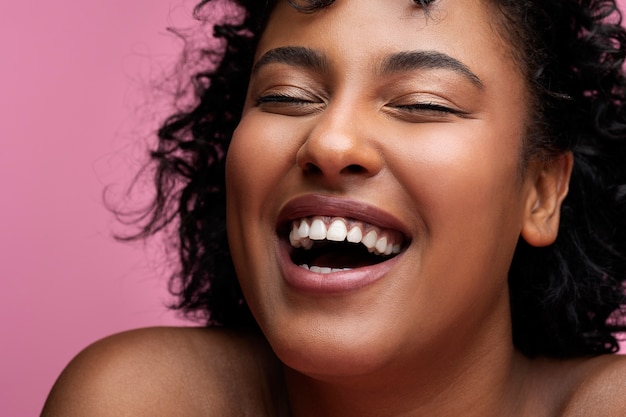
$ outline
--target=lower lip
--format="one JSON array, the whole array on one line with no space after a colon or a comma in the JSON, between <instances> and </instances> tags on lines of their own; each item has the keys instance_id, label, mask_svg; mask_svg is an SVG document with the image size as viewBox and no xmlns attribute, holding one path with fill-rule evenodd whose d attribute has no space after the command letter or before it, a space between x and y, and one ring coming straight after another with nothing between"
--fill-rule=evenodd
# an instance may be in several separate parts
<instances>
[{"instance_id":1,"label":"lower lip","mask_svg":"<svg viewBox=\"0 0 626 417\"><path fill-rule=\"evenodd\" d=\"M312 272L293 263L290 256L290 244L281 240L279 256L281 270L283 278L288 285L294 289L303 292L317 294L337 294L351 292L365 287L383 278L395 265L402 254L400 254L389 260L371 266L361 267L350 270L325 274Z\"/></svg>"}]
</instances>

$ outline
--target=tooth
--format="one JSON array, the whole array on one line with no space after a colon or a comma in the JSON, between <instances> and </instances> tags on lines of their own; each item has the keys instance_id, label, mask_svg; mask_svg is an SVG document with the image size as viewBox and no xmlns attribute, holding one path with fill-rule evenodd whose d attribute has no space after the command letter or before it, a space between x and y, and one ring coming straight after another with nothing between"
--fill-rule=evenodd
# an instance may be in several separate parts
<instances>
[{"instance_id":1,"label":"tooth","mask_svg":"<svg viewBox=\"0 0 626 417\"><path fill-rule=\"evenodd\" d=\"M333 241L341 242L346 239L347 233L347 229L346 225L343 221L339 219L335 219L331 224L328 229L326 235L326 239Z\"/></svg>"},{"instance_id":2,"label":"tooth","mask_svg":"<svg viewBox=\"0 0 626 417\"><path fill-rule=\"evenodd\" d=\"M400 253L401 247L399 244L395 244L397 245L393 245L392 252L393 254L397 254Z\"/></svg>"},{"instance_id":3,"label":"tooth","mask_svg":"<svg viewBox=\"0 0 626 417\"><path fill-rule=\"evenodd\" d=\"M353 243L357 243L361 242L362 238L362 233L361 228L356 225L354 225L350 230L347 235L347 241Z\"/></svg>"},{"instance_id":4,"label":"tooth","mask_svg":"<svg viewBox=\"0 0 626 417\"><path fill-rule=\"evenodd\" d=\"M310 271L317 273L325 274L329 274L333 272L332 268L328 267L321 267L312 265L310 268L309 267Z\"/></svg>"},{"instance_id":5,"label":"tooth","mask_svg":"<svg viewBox=\"0 0 626 417\"><path fill-rule=\"evenodd\" d=\"M308 222L307 219L302 219L298 229L298 233L300 238L305 238L309 237L310 227Z\"/></svg>"},{"instance_id":6,"label":"tooth","mask_svg":"<svg viewBox=\"0 0 626 417\"><path fill-rule=\"evenodd\" d=\"M393 245L392 243L388 243L386 248L384 252L384 255L390 255L392 253L393 249Z\"/></svg>"},{"instance_id":7,"label":"tooth","mask_svg":"<svg viewBox=\"0 0 626 417\"><path fill-rule=\"evenodd\" d=\"M292 246L296 248L298 248L302 246L301 242L299 238L298 231L294 224L291 231L289 235L289 239Z\"/></svg>"},{"instance_id":8,"label":"tooth","mask_svg":"<svg viewBox=\"0 0 626 417\"><path fill-rule=\"evenodd\" d=\"M379 239L376 242L375 248L378 253L381 254L385 252L387 245L387 238L384 236Z\"/></svg>"},{"instance_id":9,"label":"tooth","mask_svg":"<svg viewBox=\"0 0 626 417\"><path fill-rule=\"evenodd\" d=\"M306 250L308 250L312 248L314 244L314 242L309 238L305 238L301 240L302 247Z\"/></svg>"},{"instance_id":10,"label":"tooth","mask_svg":"<svg viewBox=\"0 0 626 417\"><path fill-rule=\"evenodd\" d=\"M371 230L364 236L361 242L370 250L374 249L377 241L377 234L375 230Z\"/></svg>"},{"instance_id":11,"label":"tooth","mask_svg":"<svg viewBox=\"0 0 626 417\"><path fill-rule=\"evenodd\" d=\"M310 227L309 234L309 238L313 240L321 240L326 239L327 234L327 230L326 226L324 222L320 217L315 217Z\"/></svg>"},{"instance_id":12,"label":"tooth","mask_svg":"<svg viewBox=\"0 0 626 417\"><path fill-rule=\"evenodd\" d=\"M307 269L308 271L309 267L307 264L301 264L303 265L300 265L298 266L304 269Z\"/></svg>"}]
</instances>

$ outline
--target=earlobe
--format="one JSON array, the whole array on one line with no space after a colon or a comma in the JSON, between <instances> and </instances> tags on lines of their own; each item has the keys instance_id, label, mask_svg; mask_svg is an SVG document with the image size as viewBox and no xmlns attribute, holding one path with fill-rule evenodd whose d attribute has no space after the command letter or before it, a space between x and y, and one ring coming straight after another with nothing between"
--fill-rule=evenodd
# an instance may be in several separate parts
<instances>
[{"instance_id":1,"label":"earlobe","mask_svg":"<svg viewBox=\"0 0 626 417\"><path fill-rule=\"evenodd\" d=\"M569 182L573 165L573 156L570 151L557 156L547 161L542 161L533 177L530 191L528 196L521 234L525 241L532 246L540 247L552 244L557 237L560 218L560 211L561 205L569 190Z\"/></svg>"}]
</instances>

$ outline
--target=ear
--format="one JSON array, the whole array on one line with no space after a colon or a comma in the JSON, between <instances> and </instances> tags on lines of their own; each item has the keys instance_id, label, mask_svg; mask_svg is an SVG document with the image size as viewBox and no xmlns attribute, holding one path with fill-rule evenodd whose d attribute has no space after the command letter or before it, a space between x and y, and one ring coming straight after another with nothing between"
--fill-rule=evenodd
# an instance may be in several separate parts
<instances>
[{"instance_id":1,"label":"ear","mask_svg":"<svg viewBox=\"0 0 626 417\"><path fill-rule=\"evenodd\" d=\"M573 156L571 152L562 154L547 161L538 161L536 166L529 171L530 191L528 195L521 235L528 244L538 247L550 245L555 241L558 233L561 205L569 190L569 182L573 165Z\"/></svg>"}]
</instances>

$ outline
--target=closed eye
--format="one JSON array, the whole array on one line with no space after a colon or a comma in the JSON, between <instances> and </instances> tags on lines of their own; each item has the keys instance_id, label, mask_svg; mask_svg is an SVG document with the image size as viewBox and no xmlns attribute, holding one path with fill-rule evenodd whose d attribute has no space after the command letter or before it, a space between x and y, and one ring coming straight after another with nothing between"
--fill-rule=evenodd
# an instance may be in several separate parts
<instances>
[{"instance_id":1,"label":"closed eye","mask_svg":"<svg viewBox=\"0 0 626 417\"><path fill-rule=\"evenodd\" d=\"M455 109L434 103L412 103L414 104L398 105L392 106L394 108L411 112L416 112L438 114L443 115L447 114L456 115L466 115L467 113L460 110Z\"/></svg>"},{"instance_id":2,"label":"closed eye","mask_svg":"<svg viewBox=\"0 0 626 417\"><path fill-rule=\"evenodd\" d=\"M304 99L300 97L296 97L288 95L280 94L271 94L267 95L263 95L258 97L256 101L258 106L259 105L270 103L298 104L307 104L314 103L310 100Z\"/></svg>"},{"instance_id":3,"label":"closed eye","mask_svg":"<svg viewBox=\"0 0 626 417\"><path fill-rule=\"evenodd\" d=\"M426 123L449 122L457 117L464 118L470 118L470 113L451 107L433 102L413 102L415 103L399 104L391 103L385 106L385 111L389 116L411 123Z\"/></svg>"},{"instance_id":4,"label":"closed eye","mask_svg":"<svg viewBox=\"0 0 626 417\"><path fill-rule=\"evenodd\" d=\"M269 93L261 95L256 98L256 105L261 111L271 113L289 116L303 116L315 114L322 110L324 103L320 100L313 97L304 97L300 95L294 95L282 93Z\"/></svg>"}]
</instances>

